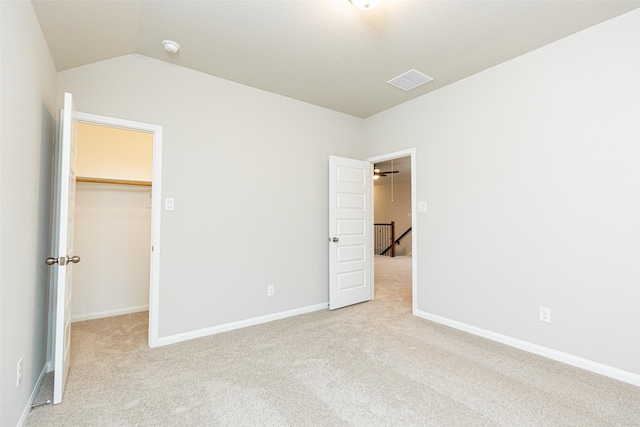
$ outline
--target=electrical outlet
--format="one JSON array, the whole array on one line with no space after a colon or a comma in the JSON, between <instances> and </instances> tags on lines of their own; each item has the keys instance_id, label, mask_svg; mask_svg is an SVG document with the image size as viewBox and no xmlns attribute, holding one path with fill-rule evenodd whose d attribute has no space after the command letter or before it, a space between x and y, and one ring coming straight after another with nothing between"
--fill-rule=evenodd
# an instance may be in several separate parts
<instances>
[{"instance_id":1,"label":"electrical outlet","mask_svg":"<svg viewBox=\"0 0 640 427\"><path fill-rule=\"evenodd\" d=\"M274 296L275 290L275 286L273 285L268 285L267 290L267 296Z\"/></svg>"},{"instance_id":2,"label":"electrical outlet","mask_svg":"<svg viewBox=\"0 0 640 427\"><path fill-rule=\"evenodd\" d=\"M546 307L539 307L539 311L540 321L544 322L551 323L551 317L550 308Z\"/></svg>"},{"instance_id":3,"label":"electrical outlet","mask_svg":"<svg viewBox=\"0 0 640 427\"><path fill-rule=\"evenodd\" d=\"M23 358L20 358L17 364L17 372L16 383L16 387L19 387L21 383L22 377L23 362Z\"/></svg>"}]
</instances>

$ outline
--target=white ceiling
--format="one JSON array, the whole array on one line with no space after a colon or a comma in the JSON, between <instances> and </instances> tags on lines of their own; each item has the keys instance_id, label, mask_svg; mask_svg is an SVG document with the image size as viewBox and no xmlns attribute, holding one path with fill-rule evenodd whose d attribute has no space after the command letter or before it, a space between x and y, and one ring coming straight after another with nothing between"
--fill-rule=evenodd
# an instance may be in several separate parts
<instances>
[{"instance_id":1,"label":"white ceiling","mask_svg":"<svg viewBox=\"0 0 640 427\"><path fill-rule=\"evenodd\" d=\"M128 54L136 53L183 66L226 79L359 117L366 117L520 55L595 24L640 7L640 0L574 0L570 1L478 0L383 0L382 5L373 11L358 11L346 0L242 0L178 1L32 0L34 7L58 71ZM433 81L408 92L389 86L386 81L414 68L432 77ZM160 42L165 39L175 40L183 47L177 55L170 55L163 50Z\"/></svg>"}]
</instances>

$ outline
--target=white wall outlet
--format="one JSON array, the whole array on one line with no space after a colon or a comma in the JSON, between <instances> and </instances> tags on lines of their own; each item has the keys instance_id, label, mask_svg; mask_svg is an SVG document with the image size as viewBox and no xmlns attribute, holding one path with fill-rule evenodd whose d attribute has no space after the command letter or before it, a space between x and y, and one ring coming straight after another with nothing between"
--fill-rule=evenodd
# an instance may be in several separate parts
<instances>
[{"instance_id":1,"label":"white wall outlet","mask_svg":"<svg viewBox=\"0 0 640 427\"><path fill-rule=\"evenodd\" d=\"M274 296L275 290L275 286L273 285L268 285L267 288L267 296Z\"/></svg>"},{"instance_id":2,"label":"white wall outlet","mask_svg":"<svg viewBox=\"0 0 640 427\"><path fill-rule=\"evenodd\" d=\"M165 198L165 211L174 211L174 198Z\"/></svg>"},{"instance_id":3,"label":"white wall outlet","mask_svg":"<svg viewBox=\"0 0 640 427\"><path fill-rule=\"evenodd\" d=\"M17 364L17 372L16 383L16 387L19 387L21 383L22 377L23 362L23 358L20 358Z\"/></svg>"},{"instance_id":4,"label":"white wall outlet","mask_svg":"<svg viewBox=\"0 0 640 427\"><path fill-rule=\"evenodd\" d=\"M427 212L427 202L425 201L421 202L418 202L417 204L417 208L418 212Z\"/></svg>"},{"instance_id":5,"label":"white wall outlet","mask_svg":"<svg viewBox=\"0 0 640 427\"><path fill-rule=\"evenodd\" d=\"M550 308L546 307L539 307L539 311L540 321L544 322L551 323L551 317Z\"/></svg>"}]
</instances>

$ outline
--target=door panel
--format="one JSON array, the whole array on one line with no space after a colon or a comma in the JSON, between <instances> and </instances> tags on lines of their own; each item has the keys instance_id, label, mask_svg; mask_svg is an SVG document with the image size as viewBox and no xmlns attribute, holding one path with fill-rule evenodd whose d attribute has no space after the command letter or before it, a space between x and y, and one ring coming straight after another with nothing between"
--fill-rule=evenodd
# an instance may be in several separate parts
<instances>
[{"instance_id":1,"label":"door panel","mask_svg":"<svg viewBox=\"0 0 640 427\"><path fill-rule=\"evenodd\" d=\"M330 173L329 194L330 221L329 230L330 284L329 309L335 309L373 299L372 268L372 208L371 204L372 166L367 162L333 156L329 156Z\"/></svg>"},{"instance_id":2,"label":"door panel","mask_svg":"<svg viewBox=\"0 0 640 427\"><path fill-rule=\"evenodd\" d=\"M354 245L350 246L341 246L337 248L337 259L343 263L350 262L365 261L365 245Z\"/></svg>"},{"instance_id":3,"label":"door panel","mask_svg":"<svg viewBox=\"0 0 640 427\"><path fill-rule=\"evenodd\" d=\"M54 367L54 404L61 403L70 364L71 310L73 264L80 260L74 254L75 187L76 133L76 126L72 95L65 92L64 104L60 119L60 136L56 149L56 165L54 222L52 239L54 252L51 263L53 270L55 300Z\"/></svg>"}]
</instances>

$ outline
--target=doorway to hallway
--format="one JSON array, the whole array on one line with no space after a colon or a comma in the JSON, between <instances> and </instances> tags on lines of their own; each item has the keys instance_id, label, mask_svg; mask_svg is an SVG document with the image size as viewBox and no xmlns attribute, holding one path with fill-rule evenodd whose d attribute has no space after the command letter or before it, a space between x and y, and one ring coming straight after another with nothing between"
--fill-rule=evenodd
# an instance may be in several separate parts
<instances>
[{"instance_id":1,"label":"doorway to hallway","mask_svg":"<svg viewBox=\"0 0 640 427\"><path fill-rule=\"evenodd\" d=\"M379 291L375 284L381 281L380 274L385 274L384 283L395 280L391 277L385 277L389 274L396 274L398 280L405 282L404 299L411 308L411 312L415 313L417 294L416 288L417 278L417 247L414 237L416 233L415 184L415 149L411 149L367 159L374 165L373 211L374 221L374 238L380 241L374 244L375 249L374 288L377 295ZM398 283L395 289L402 289L402 283Z\"/></svg>"}]
</instances>

